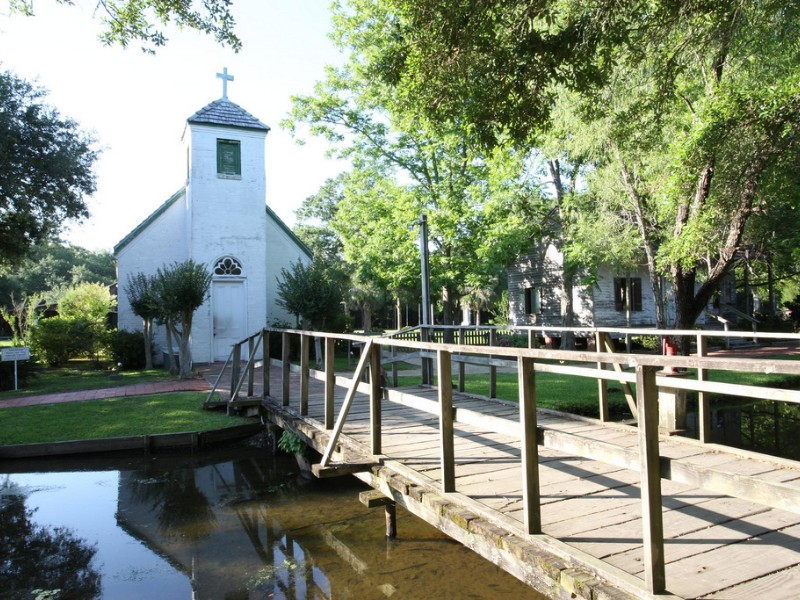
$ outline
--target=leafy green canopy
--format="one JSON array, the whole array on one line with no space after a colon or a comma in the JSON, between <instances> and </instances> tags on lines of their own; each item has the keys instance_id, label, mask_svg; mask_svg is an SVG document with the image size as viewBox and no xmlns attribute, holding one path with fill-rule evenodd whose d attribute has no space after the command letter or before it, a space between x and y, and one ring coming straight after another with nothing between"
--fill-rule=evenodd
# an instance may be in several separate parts
<instances>
[{"instance_id":1,"label":"leafy green canopy","mask_svg":"<svg viewBox=\"0 0 800 600\"><path fill-rule=\"evenodd\" d=\"M66 220L79 220L89 216L84 199L95 191L95 177L92 169L98 153L93 149L94 139L80 130L74 121L61 118L57 110L41 102L46 93L8 72L0 72L0 263L12 264L21 259L33 245L55 237Z\"/></svg>"},{"instance_id":2,"label":"leafy green canopy","mask_svg":"<svg viewBox=\"0 0 800 600\"><path fill-rule=\"evenodd\" d=\"M32 246L27 256L12 266L0 267L0 304L9 305L15 301L42 294L47 295L51 301L55 302L61 290L85 282L91 282L110 285L116 281L116 274L113 256L108 251L90 251L80 247L55 241Z\"/></svg>"},{"instance_id":3,"label":"leafy green canopy","mask_svg":"<svg viewBox=\"0 0 800 600\"><path fill-rule=\"evenodd\" d=\"M524 175L525 160L509 148L486 153L469 128L456 120L435 124L426 120L395 90L370 74L370 64L385 39L380 31L365 32L349 12L341 8L334 13L334 27L339 45L350 50L349 61L340 69L328 68L326 79L315 86L313 95L293 98L294 106L285 124L296 134L305 125L310 133L329 140L334 154L351 162L353 170L338 180L336 212L330 217L330 230L341 239L343 253L356 275L357 285L386 290L397 298L410 295L420 287L419 222L422 212L428 216L431 263L431 294L441 303L445 322L453 322L456 302L467 289L486 288L515 253L524 249L545 211L539 191ZM492 173L503 171L506 177L502 181Z\"/></svg>"},{"instance_id":4,"label":"leafy green canopy","mask_svg":"<svg viewBox=\"0 0 800 600\"><path fill-rule=\"evenodd\" d=\"M316 261L306 264L299 259L291 264L289 269L283 268L277 281L279 297L277 303L298 319L303 321L302 326L308 329L334 328L342 313L342 293L337 281L331 276L334 272L327 268L325 261Z\"/></svg>"},{"instance_id":5,"label":"leafy green canopy","mask_svg":"<svg viewBox=\"0 0 800 600\"><path fill-rule=\"evenodd\" d=\"M232 4L231 0L98 0L97 5L105 28L100 37L101 41L108 45L118 44L124 47L135 41L141 42L143 50L150 52L168 42L163 30L171 21L181 29L188 28L211 35L221 44L229 47L238 52L243 45L233 31L235 21L231 12ZM18 12L30 16L34 14L34 0L8 0L10 13ZM58 3L72 5L74 0L57 0Z\"/></svg>"},{"instance_id":6,"label":"leafy green canopy","mask_svg":"<svg viewBox=\"0 0 800 600\"><path fill-rule=\"evenodd\" d=\"M393 89L393 95L430 122L458 122L489 146L509 137L524 148L555 141L574 162L589 158L593 164L586 183L599 202L583 208L572 222L592 232L592 212L609 211L594 220L597 241L616 230L624 237L606 236L606 247L628 245L634 232L649 267L657 303L666 298L656 282L666 274L671 284L677 327L691 327L765 214L794 210L796 193L787 184L797 163L800 92L800 6L797 2L696 0L620 3L615 0L482 3L458 0L390 0L380 3L352 0L346 14L358 39L375 43L363 68L368 76ZM573 127L560 130L558 122L563 116ZM574 248L577 253L592 251L590 244Z\"/></svg>"}]
</instances>

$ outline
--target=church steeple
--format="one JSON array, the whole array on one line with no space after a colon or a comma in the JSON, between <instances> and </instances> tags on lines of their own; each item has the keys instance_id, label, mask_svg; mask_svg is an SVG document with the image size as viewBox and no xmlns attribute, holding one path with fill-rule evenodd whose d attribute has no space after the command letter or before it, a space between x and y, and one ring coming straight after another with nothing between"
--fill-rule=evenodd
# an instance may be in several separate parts
<instances>
[{"instance_id":1,"label":"church steeple","mask_svg":"<svg viewBox=\"0 0 800 600\"><path fill-rule=\"evenodd\" d=\"M235 103L230 101L227 96L227 83L234 80L233 76L228 74L226 66L221 73L217 73L216 77L222 80L222 98L207 105L199 110L187 119L188 124L198 124L258 130L269 132L270 128L244 109Z\"/></svg>"}]
</instances>

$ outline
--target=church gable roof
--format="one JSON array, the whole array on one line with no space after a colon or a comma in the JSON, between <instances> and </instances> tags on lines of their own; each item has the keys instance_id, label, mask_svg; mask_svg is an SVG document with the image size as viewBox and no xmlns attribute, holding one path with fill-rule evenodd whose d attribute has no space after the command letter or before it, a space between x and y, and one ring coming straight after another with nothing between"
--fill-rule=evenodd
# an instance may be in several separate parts
<instances>
[{"instance_id":1,"label":"church gable roof","mask_svg":"<svg viewBox=\"0 0 800 600\"><path fill-rule=\"evenodd\" d=\"M271 220L295 243L299 250L303 252L309 259L313 259L313 254L306 244L299 239L296 235L274 211L266 204L266 209L267 217Z\"/></svg>"},{"instance_id":2,"label":"church gable roof","mask_svg":"<svg viewBox=\"0 0 800 600\"><path fill-rule=\"evenodd\" d=\"M115 255L128 245L146 229L161 215L171 206L186 194L186 188L182 187L143 221L136 227L117 244L115 245L113 250Z\"/></svg>"},{"instance_id":3,"label":"church gable roof","mask_svg":"<svg viewBox=\"0 0 800 600\"><path fill-rule=\"evenodd\" d=\"M249 129L260 130L268 132L270 128L238 105L225 98L222 98L207 105L199 110L187 119L187 122L191 124L202 124Z\"/></svg>"}]
</instances>

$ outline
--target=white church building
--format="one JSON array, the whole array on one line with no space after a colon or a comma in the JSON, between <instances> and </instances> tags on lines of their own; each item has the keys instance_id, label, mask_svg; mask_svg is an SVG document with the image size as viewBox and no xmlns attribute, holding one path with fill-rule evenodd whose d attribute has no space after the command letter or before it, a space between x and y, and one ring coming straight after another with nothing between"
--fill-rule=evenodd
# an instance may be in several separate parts
<instances>
[{"instance_id":1,"label":"white church building","mask_svg":"<svg viewBox=\"0 0 800 600\"><path fill-rule=\"evenodd\" d=\"M277 279L281 272L299 259L307 263L312 259L310 251L266 204L265 141L270 128L227 98L227 82L233 79L225 70L219 76L223 82L223 96L198 111L187 119L183 135L186 159L186 184L114 247L118 285L118 329L142 331L142 319L133 313L125 293L128 278L137 274L155 275L157 269L191 259L206 266L213 277L209 299L195 312L192 330L192 358L199 363L226 360L233 344L274 321L293 322L293 317L277 305ZM161 351L166 351L165 330L156 327L155 342Z\"/></svg>"}]
</instances>

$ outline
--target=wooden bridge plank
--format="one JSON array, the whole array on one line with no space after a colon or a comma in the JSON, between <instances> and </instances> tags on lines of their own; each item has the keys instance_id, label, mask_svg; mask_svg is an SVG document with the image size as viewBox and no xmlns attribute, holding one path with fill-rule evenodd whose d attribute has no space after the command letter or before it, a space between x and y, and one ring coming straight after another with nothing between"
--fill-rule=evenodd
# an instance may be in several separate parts
<instances>
[{"instance_id":1,"label":"wooden bridge plank","mask_svg":"<svg viewBox=\"0 0 800 600\"><path fill-rule=\"evenodd\" d=\"M706 597L710 600L751 600L755 598L769 598L775 595L776 590L800 590L800 566L794 566L789 568L748 581Z\"/></svg>"},{"instance_id":2,"label":"wooden bridge plank","mask_svg":"<svg viewBox=\"0 0 800 600\"><path fill-rule=\"evenodd\" d=\"M800 564L800 526L794 526L781 531L765 533L752 540L724 545L707 552L688 558L670 562L667 566L667 576L672 583L671 590L686 598L701 597ZM788 593L796 593L796 590L773 590L773 594ZM714 532L705 532L704 536L698 537L697 542L702 544L707 535ZM760 556L761 560L754 560L754 556Z\"/></svg>"}]
</instances>

